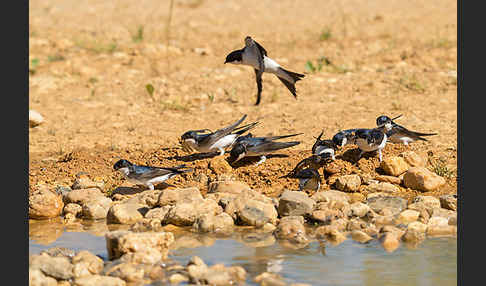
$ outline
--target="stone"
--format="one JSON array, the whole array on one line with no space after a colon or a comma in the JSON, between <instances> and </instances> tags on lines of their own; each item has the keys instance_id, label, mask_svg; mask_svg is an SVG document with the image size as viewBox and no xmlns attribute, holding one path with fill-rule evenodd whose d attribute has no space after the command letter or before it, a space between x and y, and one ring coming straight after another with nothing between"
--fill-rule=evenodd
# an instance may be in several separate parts
<instances>
[{"instance_id":1,"label":"stone","mask_svg":"<svg viewBox=\"0 0 486 286\"><path fill-rule=\"evenodd\" d=\"M358 202L363 202L365 200L365 196L362 194L357 192L355 193L349 193L348 195L350 204Z\"/></svg>"},{"instance_id":2,"label":"stone","mask_svg":"<svg viewBox=\"0 0 486 286\"><path fill-rule=\"evenodd\" d=\"M228 214L223 212L217 215L209 214L204 214L196 219L195 223L193 225L193 230L200 232L223 233L231 233L233 229L234 223L233 218Z\"/></svg>"},{"instance_id":3,"label":"stone","mask_svg":"<svg viewBox=\"0 0 486 286\"><path fill-rule=\"evenodd\" d=\"M327 173L331 175L335 174L340 173L343 167L342 166L342 165L335 161L333 161L330 163L325 165L324 167L324 171Z\"/></svg>"},{"instance_id":4,"label":"stone","mask_svg":"<svg viewBox=\"0 0 486 286\"><path fill-rule=\"evenodd\" d=\"M157 232L161 230L162 230L162 223L160 219L156 218L143 218L143 219L136 222L135 224L131 225L130 230L136 232L142 232L153 231Z\"/></svg>"},{"instance_id":5,"label":"stone","mask_svg":"<svg viewBox=\"0 0 486 286\"><path fill-rule=\"evenodd\" d=\"M440 203L442 208L454 211L457 211L457 195L455 194L450 194L448 195L443 195L439 197Z\"/></svg>"},{"instance_id":6,"label":"stone","mask_svg":"<svg viewBox=\"0 0 486 286\"><path fill-rule=\"evenodd\" d=\"M57 286L58 284L57 280L51 277L44 275L42 271L38 269L34 269L29 267L29 286Z\"/></svg>"},{"instance_id":7,"label":"stone","mask_svg":"<svg viewBox=\"0 0 486 286\"><path fill-rule=\"evenodd\" d=\"M406 208L407 208L407 200L403 198L399 197L384 196L382 197L375 197L369 198L368 196L367 202L368 206L375 212L378 213L383 209L387 207L394 209L394 212L398 213L402 211Z\"/></svg>"},{"instance_id":8,"label":"stone","mask_svg":"<svg viewBox=\"0 0 486 286\"><path fill-rule=\"evenodd\" d=\"M314 220L325 224L331 223L333 221L337 219L343 218L344 216L343 212L337 209L333 209L327 208L329 209L321 209L313 211L310 217Z\"/></svg>"},{"instance_id":9,"label":"stone","mask_svg":"<svg viewBox=\"0 0 486 286\"><path fill-rule=\"evenodd\" d=\"M405 233L402 238L402 240L409 243L416 244L422 241L426 238L426 235L427 225L423 223L419 222L410 222L412 223L408 224L407 229Z\"/></svg>"},{"instance_id":10,"label":"stone","mask_svg":"<svg viewBox=\"0 0 486 286\"><path fill-rule=\"evenodd\" d=\"M399 187L387 182L381 182L377 183L373 183L369 184L366 188L369 192L377 192L394 193L399 191Z\"/></svg>"},{"instance_id":11,"label":"stone","mask_svg":"<svg viewBox=\"0 0 486 286\"><path fill-rule=\"evenodd\" d=\"M314 200L310 199L306 193L298 191L293 191L285 190L279 198L279 202L277 211L280 216L301 216L309 215L313 211L316 204Z\"/></svg>"},{"instance_id":12,"label":"stone","mask_svg":"<svg viewBox=\"0 0 486 286\"><path fill-rule=\"evenodd\" d=\"M68 203L70 204L66 204L63 209L63 215L70 214L74 215L74 217L78 217L77 216L82 214L82 206L78 204L74 203Z\"/></svg>"},{"instance_id":13,"label":"stone","mask_svg":"<svg viewBox=\"0 0 486 286\"><path fill-rule=\"evenodd\" d=\"M413 151L407 151L400 154L400 156L402 156L407 164L411 167L425 167L427 162L425 158L419 155Z\"/></svg>"},{"instance_id":14,"label":"stone","mask_svg":"<svg viewBox=\"0 0 486 286\"><path fill-rule=\"evenodd\" d=\"M118 277L114 277L102 275L93 275L89 276L85 276L81 277L75 279L73 285L76 286L90 286L94 285L113 286L126 286L126 282Z\"/></svg>"},{"instance_id":15,"label":"stone","mask_svg":"<svg viewBox=\"0 0 486 286\"><path fill-rule=\"evenodd\" d=\"M276 273L270 272L263 272L255 277L254 280L257 283L262 286L286 286L287 284L283 279L281 276Z\"/></svg>"},{"instance_id":16,"label":"stone","mask_svg":"<svg viewBox=\"0 0 486 286\"><path fill-rule=\"evenodd\" d=\"M393 184L399 185L402 183L402 179L398 177L394 176L382 175L377 175L375 178L375 180L382 182L385 182Z\"/></svg>"},{"instance_id":17,"label":"stone","mask_svg":"<svg viewBox=\"0 0 486 286\"><path fill-rule=\"evenodd\" d=\"M178 189L166 189L161 192L159 196L157 205L162 207L168 205L175 206L182 203L200 203L204 200L198 188L194 187Z\"/></svg>"},{"instance_id":18,"label":"stone","mask_svg":"<svg viewBox=\"0 0 486 286\"><path fill-rule=\"evenodd\" d=\"M180 203L172 207L167 214L164 223L172 224L178 226L191 226L196 222L197 218L205 214L210 215L217 215L223 212L223 209L219 206L217 202L211 199L204 199L200 201L186 202Z\"/></svg>"},{"instance_id":19,"label":"stone","mask_svg":"<svg viewBox=\"0 0 486 286\"><path fill-rule=\"evenodd\" d=\"M44 119L42 115L38 112L34 110L30 109L29 112L29 127L32 128L44 123Z\"/></svg>"},{"instance_id":20,"label":"stone","mask_svg":"<svg viewBox=\"0 0 486 286\"><path fill-rule=\"evenodd\" d=\"M41 251L40 254L44 254L44 253L52 257L66 257L70 259L76 255L75 251L64 247L53 247L49 249Z\"/></svg>"},{"instance_id":21,"label":"stone","mask_svg":"<svg viewBox=\"0 0 486 286\"><path fill-rule=\"evenodd\" d=\"M103 260L95 255L86 250L82 250L75 255L72 260L73 268L73 275L75 278L80 277L98 274L103 270L104 264Z\"/></svg>"},{"instance_id":22,"label":"stone","mask_svg":"<svg viewBox=\"0 0 486 286\"><path fill-rule=\"evenodd\" d=\"M136 264L129 262L125 262L116 265L104 271L104 275L105 274L112 277L117 277L127 282L137 282L143 280L145 272L143 268Z\"/></svg>"},{"instance_id":23,"label":"stone","mask_svg":"<svg viewBox=\"0 0 486 286\"><path fill-rule=\"evenodd\" d=\"M275 231L275 235L277 239L285 239L295 243L307 243L309 240L306 235L306 232L304 224L304 216L286 216L281 219Z\"/></svg>"},{"instance_id":24,"label":"stone","mask_svg":"<svg viewBox=\"0 0 486 286\"><path fill-rule=\"evenodd\" d=\"M333 190L329 190L327 191L322 191L314 193L310 198L316 201L317 203L322 202L327 202L336 201L349 203L349 199L348 195L344 192Z\"/></svg>"},{"instance_id":25,"label":"stone","mask_svg":"<svg viewBox=\"0 0 486 286\"><path fill-rule=\"evenodd\" d=\"M109 209L110 209L112 205L112 201L110 198L106 197L96 197L83 204L82 209L82 217L85 219L103 219L107 217Z\"/></svg>"},{"instance_id":26,"label":"stone","mask_svg":"<svg viewBox=\"0 0 486 286\"><path fill-rule=\"evenodd\" d=\"M424 167L411 167L405 174L403 178L403 184L407 187L412 189L426 192L433 191L437 190L445 184L446 182L444 178L430 171Z\"/></svg>"},{"instance_id":27,"label":"stone","mask_svg":"<svg viewBox=\"0 0 486 286\"><path fill-rule=\"evenodd\" d=\"M72 203L76 203L80 205L82 205L96 197L105 197L103 193L97 188L89 188L87 189L79 189L73 190L66 194L63 198L64 203L67 204Z\"/></svg>"},{"instance_id":28,"label":"stone","mask_svg":"<svg viewBox=\"0 0 486 286\"><path fill-rule=\"evenodd\" d=\"M327 233L326 237L332 244L337 245L341 243L346 240L346 236L342 233L336 229L332 229Z\"/></svg>"},{"instance_id":29,"label":"stone","mask_svg":"<svg viewBox=\"0 0 486 286\"><path fill-rule=\"evenodd\" d=\"M221 174L230 173L234 170L233 169L225 159L224 156L216 156L210 160L207 167L217 175Z\"/></svg>"},{"instance_id":30,"label":"stone","mask_svg":"<svg viewBox=\"0 0 486 286\"><path fill-rule=\"evenodd\" d=\"M371 209L368 205L358 202L357 202L350 205L351 215L351 216L364 217Z\"/></svg>"},{"instance_id":31,"label":"stone","mask_svg":"<svg viewBox=\"0 0 486 286\"><path fill-rule=\"evenodd\" d=\"M365 243L373 239L371 236L364 232L360 230L353 230L351 233L351 235L352 239L356 241L361 243Z\"/></svg>"},{"instance_id":32,"label":"stone","mask_svg":"<svg viewBox=\"0 0 486 286\"><path fill-rule=\"evenodd\" d=\"M160 194L164 191L156 189L154 190L149 190L139 193L134 197L133 198L128 200L127 203L130 202L136 203L138 204L145 205L150 208L155 208L153 207L159 206L158 205Z\"/></svg>"},{"instance_id":33,"label":"stone","mask_svg":"<svg viewBox=\"0 0 486 286\"><path fill-rule=\"evenodd\" d=\"M457 217L457 212L450 210L449 210L442 208L433 208L432 211L431 217L437 217L437 216L446 218L448 219L452 217Z\"/></svg>"},{"instance_id":34,"label":"stone","mask_svg":"<svg viewBox=\"0 0 486 286\"><path fill-rule=\"evenodd\" d=\"M178 284L184 282L188 282L189 280L189 278L181 274L177 273L173 274L169 277L169 282L172 284Z\"/></svg>"},{"instance_id":35,"label":"stone","mask_svg":"<svg viewBox=\"0 0 486 286\"><path fill-rule=\"evenodd\" d=\"M159 221L164 221L166 218L166 216L172 207L173 206L168 205L166 206L153 208L147 211L147 212L144 217L147 218L151 219L156 218L161 220Z\"/></svg>"},{"instance_id":36,"label":"stone","mask_svg":"<svg viewBox=\"0 0 486 286\"><path fill-rule=\"evenodd\" d=\"M395 156L393 157L388 157L383 160L380 164L380 166L387 175L394 176L398 176L405 172L409 169L409 165L406 162L402 157Z\"/></svg>"},{"instance_id":37,"label":"stone","mask_svg":"<svg viewBox=\"0 0 486 286\"><path fill-rule=\"evenodd\" d=\"M39 255L32 255L29 259L29 269L37 269L41 271L44 275L59 279L67 280L73 278L73 267L69 259L66 257L61 256L57 257L53 257L46 254L41 254Z\"/></svg>"},{"instance_id":38,"label":"stone","mask_svg":"<svg viewBox=\"0 0 486 286\"><path fill-rule=\"evenodd\" d=\"M430 236L452 236L457 234L457 226L453 225L449 225L449 223L448 219L443 217L435 216L436 217L431 217L427 225L427 235Z\"/></svg>"},{"instance_id":39,"label":"stone","mask_svg":"<svg viewBox=\"0 0 486 286\"><path fill-rule=\"evenodd\" d=\"M421 213L415 210L406 209L399 214L395 222L395 224L404 224L406 225L412 222L413 222L417 221Z\"/></svg>"},{"instance_id":40,"label":"stone","mask_svg":"<svg viewBox=\"0 0 486 286\"><path fill-rule=\"evenodd\" d=\"M174 235L169 232L148 232L136 233L128 231L118 230L120 231L112 231L105 234L106 243L107 247L108 257L111 260L118 258L125 254L142 252L141 253L147 252L153 249L158 252L163 256L167 255L169 246L174 242Z\"/></svg>"},{"instance_id":41,"label":"stone","mask_svg":"<svg viewBox=\"0 0 486 286\"><path fill-rule=\"evenodd\" d=\"M441 206L440 199L437 198L433 196L428 196L418 195L420 196L416 196L413 200L413 203L422 203L427 209L428 210L432 210L435 208L440 208Z\"/></svg>"},{"instance_id":42,"label":"stone","mask_svg":"<svg viewBox=\"0 0 486 286\"><path fill-rule=\"evenodd\" d=\"M61 215L64 205L62 197L55 192L50 190L46 187L47 188L40 188L36 190L29 195L29 218L36 219L47 219L57 217Z\"/></svg>"},{"instance_id":43,"label":"stone","mask_svg":"<svg viewBox=\"0 0 486 286\"><path fill-rule=\"evenodd\" d=\"M253 194L253 190L252 192L246 192L239 195L225 204L224 212L228 213L234 220L236 225L248 225L262 227L267 223L276 224L278 215L277 211L273 202L270 198L260 194Z\"/></svg>"},{"instance_id":44,"label":"stone","mask_svg":"<svg viewBox=\"0 0 486 286\"><path fill-rule=\"evenodd\" d=\"M239 194L243 192L251 190L251 188L245 182L235 181L214 181L209 184L208 193L224 193Z\"/></svg>"},{"instance_id":45,"label":"stone","mask_svg":"<svg viewBox=\"0 0 486 286\"><path fill-rule=\"evenodd\" d=\"M144 218L140 210L144 205L129 203L122 203L120 204L116 204L112 205L109 209L106 217L107 219L107 223L120 224L132 224Z\"/></svg>"},{"instance_id":46,"label":"stone","mask_svg":"<svg viewBox=\"0 0 486 286\"><path fill-rule=\"evenodd\" d=\"M388 252L392 252L398 248L400 244L399 238L397 237L395 233L391 232L387 232L380 238L383 248Z\"/></svg>"},{"instance_id":47,"label":"stone","mask_svg":"<svg viewBox=\"0 0 486 286\"><path fill-rule=\"evenodd\" d=\"M82 189L99 188L97 189L103 190L104 186L104 182L102 181L95 181L90 178L87 174L81 173L83 174L78 174L76 179L75 180L75 181L71 187L73 190Z\"/></svg>"},{"instance_id":48,"label":"stone","mask_svg":"<svg viewBox=\"0 0 486 286\"><path fill-rule=\"evenodd\" d=\"M351 175L347 175L339 177L335 182L336 186L337 189L343 191L349 192L353 192L358 191L359 187L361 184L361 178L359 175L353 174Z\"/></svg>"}]
</instances>

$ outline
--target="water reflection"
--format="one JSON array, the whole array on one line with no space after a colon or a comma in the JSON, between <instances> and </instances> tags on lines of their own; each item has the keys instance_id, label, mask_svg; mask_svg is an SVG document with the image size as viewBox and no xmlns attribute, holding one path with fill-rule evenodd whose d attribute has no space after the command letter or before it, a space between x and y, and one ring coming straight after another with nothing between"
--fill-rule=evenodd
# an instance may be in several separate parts
<instances>
[{"instance_id":1,"label":"water reflection","mask_svg":"<svg viewBox=\"0 0 486 286\"><path fill-rule=\"evenodd\" d=\"M195 255L200 256L209 265L220 263L227 265L242 265L248 273L247 285L257 285L252 279L263 272L274 272L284 277L287 283L299 282L317 285L456 285L457 273L457 242L455 238L429 238L417 246L403 243L392 253L386 252L378 241L361 244L348 239L338 245L325 241L316 240L298 247L290 247L288 242L275 239L271 233L257 232L246 229L236 229L232 236L218 236L194 233L182 230L174 231L175 241L171 247L170 258L184 265ZM29 253L33 254L55 246L64 247L76 250L86 249L102 257L107 257L104 233L111 230L129 228L121 225L108 225L102 221L79 221L74 224L64 225L60 219L47 222L29 222Z\"/></svg>"}]
</instances>

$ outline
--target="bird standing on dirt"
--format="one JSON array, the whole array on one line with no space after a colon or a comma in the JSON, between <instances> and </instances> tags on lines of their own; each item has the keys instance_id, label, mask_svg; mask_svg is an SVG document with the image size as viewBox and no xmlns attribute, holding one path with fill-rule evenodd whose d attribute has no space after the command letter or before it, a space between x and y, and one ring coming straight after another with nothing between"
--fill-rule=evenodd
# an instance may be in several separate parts
<instances>
[{"instance_id":1,"label":"bird standing on dirt","mask_svg":"<svg viewBox=\"0 0 486 286\"><path fill-rule=\"evenodd\" d=\"M291 147L300 144L300 141L284 142L276 142L273 140L296 136L304 133L298 133L300 134L285 135L281 136L263 137L255 137L249 136L237 141L231 150L229 159L232 164L238 161L247 156L260 156L260 161L257 162L257 166L266 161L266 155L267 155L275 151Z\"/></svg>"},{"instance_id":2,"label":"bird standing on dirt","mask_svg":"<svg viewBox=\"0 0 486 286\"><path fill-rule=\"evenodd\" d=\"M184 133L181 137L180 142L186 152L190 152L194 150L202 153L206 153L215 150L219 151L220 156L224 155L225 149L231 147L239 136L255 127L259 123L257 122L251 123L237 128L237 126L243 122L247 116L246 114L239 120L231 125L210 133L200 134L208 129L200 130L191 130Z\"/></svg>"},{"instance_id":3,"label":"bird standing on dirt","mask_svg":"<svg viewBox=\"0 0 486 286\"><path fill-rule=\"evenodd\" d=\"M280 81L286 86L296 99L297 97L295 83L306 75L289 71L284 69L275 61L267 56L267 51L258 43L249 36L245 37L245 47L239 50L233 51L227 55L224 63L241 64L250 66L254 68L257 85L257 100L255 105L259 105L261 99L262 85L262 76L263 72L271 73L275 74Z\"/></svg>"},{"instance_id":4,"label":"bird standing on dirt","mask_svg":"<svg viewBox=\"0 0 486 286\"><path fill-rule=\"evenodd\" d=\"M192 171L192 168L182 169L187 167L185 165L181 165L174 167L157 167L136 165L123 158L115 163L113 167L115 171L118 171L123 174L128 181L138 184L147 186L150 190L154 190L154 185L162 182L177 175Z\"/></svg>"},{"instance_id":5,"label":"bird standing on dirt","mask_svg":"<svg viewBox=\"0 0 486 286\"><path fill-rule=\"evenodd\" d=\"M376 118L376 122L377 126L385 125L387 131L386 133L388 137L388 141L395 143L401 143L407 145L412 142L419 140L428 141L428 140L421 137L426 136L438 135L435 133L422 133L408 130L408 129L402 126L397 124L393 121L401 117L403 115L400 115L392 119L386 115L382 115Z\"/></svg>"},{"instance_id":6,"label":"bird standing on dirt","mask_svg":"<svg viewBox=\"0 0 486 286\"><path fill-rule=\"evenodd\" d=\"M326 160L331 159L331 160L335 160L335 154L336 144L331 140L326 139L322 140L321 139L321 138L323 134L323 130L317 138L316 137L316 141L314 144L312 148L312 154L314 155L318 155L323 158L322 159Z\"/></svg>"},{"instance_id":7,"label":"bird standing on dirt","mask_svg":"<svg viewBox=\"0 0 486 286\"><path fill-rule=\"evenodd\" d=\"M336 146L343 147L346 145L351 144L356 144L355 140L356 138L355 134L358 129L347 129L345 130L341 130L333 136L332 140Z\"/></svg>"},{"instance_id":8,"label":"bird standing on dirt","mask_svg":"<svg viewBox=\"0 0 486 286\"><path fill-rule=\"evenodd\" d=\"M360 150L359 159L366 152L372 152L377 151L379 155L379 161L382 162L382 150L385 146L387 141L386 129L384 125L381 125L377 127L372 129L357 129L355 133L355 143Z\"/></svg>"}]
</instances>

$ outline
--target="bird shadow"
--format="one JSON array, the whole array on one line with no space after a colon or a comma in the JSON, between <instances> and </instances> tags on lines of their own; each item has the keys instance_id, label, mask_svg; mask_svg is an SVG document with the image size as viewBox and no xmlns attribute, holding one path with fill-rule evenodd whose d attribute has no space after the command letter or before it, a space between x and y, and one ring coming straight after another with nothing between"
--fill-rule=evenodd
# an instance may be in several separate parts
<instances>
[{"instance_id":1,"label":"bird shadow","mask_svg":"<svg viewBox=\"0 0 486 286\"><path fill-rule=\"evenodd\" d=\"M219 152L209 152L207 153L198 153L189 155L181 156L176 155L178 156L165 157L164 159L181 161L188 162L189 162L206 159L215 157L219 155Z\"/></svg>"},{"instance_id":2,"label":"bird shadow","mask_svg":"<svg viewBox=\"0 0 486 286\"><path fill-rule=\"evenodd\" d=\"M363 158L367 159L375 157L377 153L377 151L365 152L360 158L359 156L360 152L361 152L359 148L355 148L353 149L349 149L345 151L341 154L336 156L336 159L340 159L349 162L353 164L357 164L359 160L359 159Z\"/></svg>"},{"instance_id":3,"label":"bird shadow","mask_svg":"<svg viewBox=\"0 0 486 286\"><path fill-rule=\"evenodd\" d=\"M125 195L132 195L144 192L145 191L149 190L149 188L145 186L141 185L136 185L133 187L126 187L122 186L117 188L113 190L112 195L118 194ZM154 186L154 189L159 190L163 190L169 187L174 187L176 186L163 182Z\"/></svg>"},{"instance_id":4,"label":"bird shadow","mask_svg":"<svg viewBox=\"0 0 486 286\"><path fill-rule=\"evenodd\" d=\"M236 169L242 167L256 164L260 159L260 156L248 156L250 157L245 157L242 159L236 162L231 162L228 157L227 159L226 159L232 168ZM289 155L283 154L273 154L269 155L266 155L266 160L273 158L285 158L289 157ZM264 163L261 164L265 164L265 161Z\"/></svg>"}]
</instances>

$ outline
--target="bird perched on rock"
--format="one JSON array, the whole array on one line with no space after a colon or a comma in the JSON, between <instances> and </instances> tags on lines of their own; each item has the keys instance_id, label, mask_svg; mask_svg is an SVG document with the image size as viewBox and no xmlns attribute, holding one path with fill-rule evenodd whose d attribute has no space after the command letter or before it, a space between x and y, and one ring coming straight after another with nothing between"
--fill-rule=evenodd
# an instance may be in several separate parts
<instances>
[{"instance_id":1,"label":"bird perched on rock","mask_svg":"<svg viewBox=\"0 0 486 286\"><path fill-rule=\"evenodd\" d=\"M245 65L253 67L255 72L257 87L257 100L255 105L259 105L261 99L262 85L262 76L263 72L271 73L275 74L280 81L285 85L295 98L297 98L295 83L303 78L305 75L289 71L283 68L274 60L268 57L267 52L261 45L249 36L245 37L245 47L241 49L233 51L227 55L224 64L228 63Z\"/></svg>"},{"instance_id":2,"label":"bird perched on rock","mask_svg":"<svg viewBox=\"0 0 486 286\"><path fill-rule=\"evenodd\" d=\"M260 158L256 165L260 165L262 163L266 161L266 155L270 154L276 151L294 146L300 144L300 141L284 142L277 142L273 140L276 140L291 137L303 134L302 132L298 134L286 135L281 136L261 137L255 137L249 136L243 139L237 141L233 146L230 152L230 157L229 159L232 164L238 161L247 156L259 156Z\"/></svg>"},{"instance_id":3,"label":"bird perched on rock","mask_svg":"<svg viewBox=\"0 0 486 286\"><path fill-rule=\"evenodd\" d=\"M191 168L186 168L185 164L173 167L156 167L150 166L136 165L123 158L115 163L113 167L115 171L118 171L123 174L128 181L138 184L147 186L150 190L154 190L154 185L165 181L170 178L194 170Z\"/></svg>"},{"instance_id":4,"label":"bird perched on rock","mask_svg":"<svg viewBox=\"0 0 486 286\"><path fill-rule=\"evenodd\" d=\"M225 149L231 147L239 136L255 127L259 122L254 122L240 127L236 127L243 122L247 116L246 113L241 119L231 125L213 132L203 134L202 132L211 131L207 129L201 130L191 130L184 133L181 137L180 142L186 152L190 152L194 150L203 153L214 151L220 151L219 156L224 155Z\"/></svg>"},{"instance_id":5,"label":"bird perched on rock","mask_svg":"<svg viewBox=\"0 0 486 286\"><path fill-rule=\"evenodd\" d=\"M386 129L386 133L388 137L388 141L395 143L401 143L407 145L412 142L419 140L428 141L425 137L424 139L423 136L428 136L437 135L437 133L422 133L414 131L409 130L401 125L397 124L393 121L401 117L403 115L400 115L392 119L386 115L382 115L376 118L376 122L377 126L384 125Z\"/></svg>"}]
</instances>

